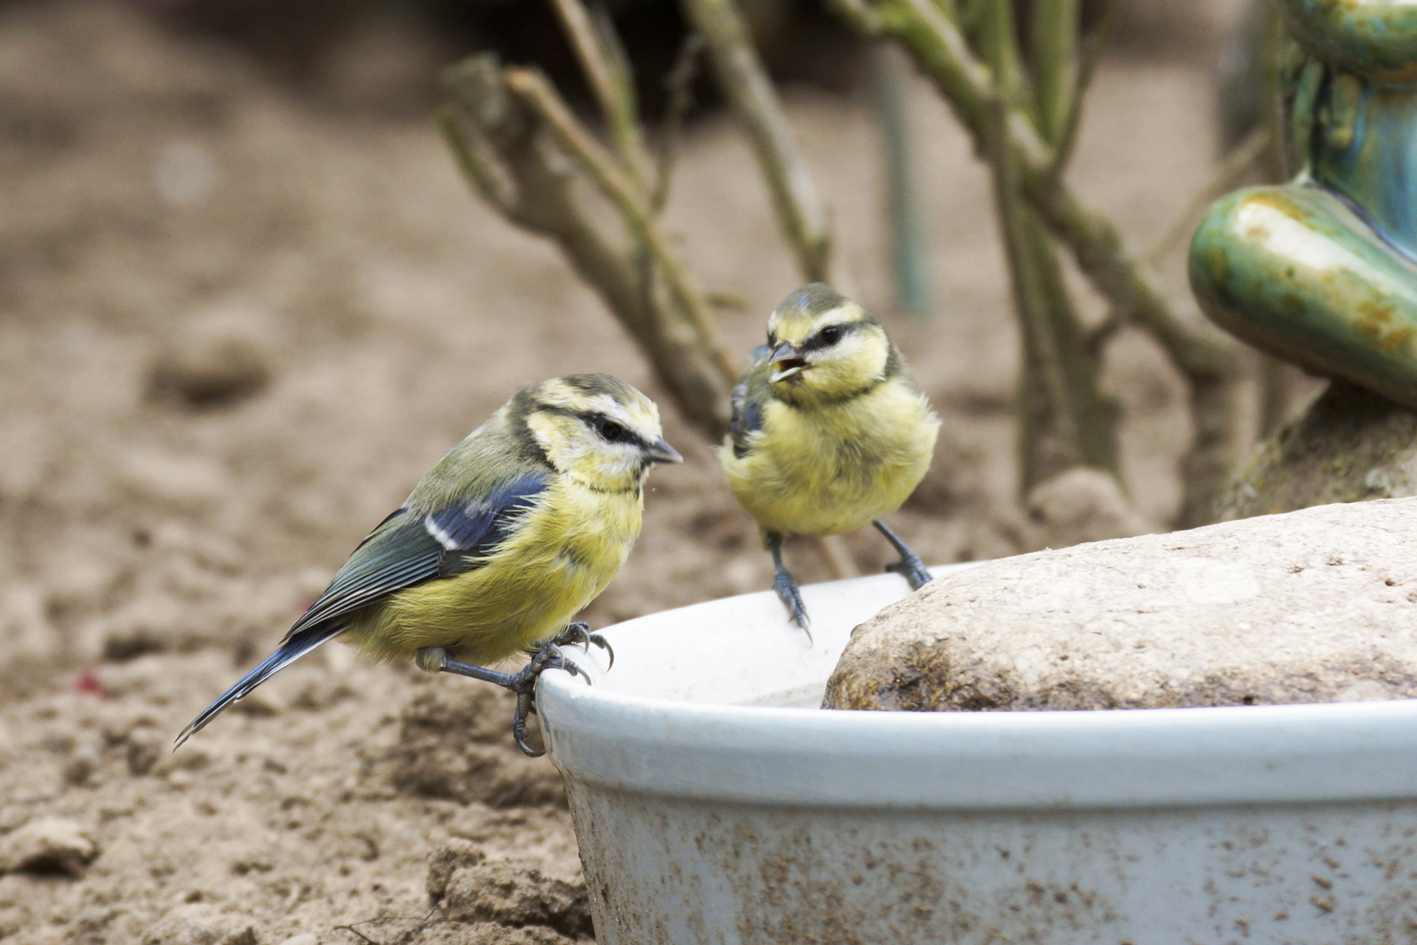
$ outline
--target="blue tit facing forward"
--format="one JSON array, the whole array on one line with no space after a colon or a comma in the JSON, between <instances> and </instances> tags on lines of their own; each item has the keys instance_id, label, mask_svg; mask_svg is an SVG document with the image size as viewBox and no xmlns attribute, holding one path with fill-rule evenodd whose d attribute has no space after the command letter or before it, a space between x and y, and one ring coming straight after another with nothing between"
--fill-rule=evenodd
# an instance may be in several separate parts
<instances>
[{"instance_id":1,"label":"blue tit facing forward","mask_svg":"<svg viewBox=\"0 0 1417 945\"><path fill-rule=\"evenodd\" d=\"M766 348L761 348L733 391L730 431L718 455L735 498L758 524L776 568L774 587L796 622L806 630L809 622L795 581L782 562L781 543L786 534L836 535L873 523L902 557L886 569L899 572L917 589L931 578L923 563L879 518L899 508L928 471L940 423L881 324L854 302L824 284L814 283L792 292L768 318Z\"/></svg>"},{"instance_id":2,"label":"blue tit facing forward","mask_svg":"<svg viewBox=\"0 0 1417 945\"><path fill-rule=\"evenodd\" d=\"M493 416L442 457L402 504L357 547L319 598L293 626L278 649L193 720L178 737L176 746L295 659L337 636L378 661L412 658L426 671L454 673L494 682L519 693L512 731L520 748L529 753L524 730L537 674L549 665L577 671L556 646L570 642L604 642L570 619L599 595L624 563L641 528L644 483L651 465L683 461L663 437L657 406L632 385L608 375L582 373L523 387ZM533 649L537 655L521 673L499 673L484 666Z\"/></svg>"}]
</instances>

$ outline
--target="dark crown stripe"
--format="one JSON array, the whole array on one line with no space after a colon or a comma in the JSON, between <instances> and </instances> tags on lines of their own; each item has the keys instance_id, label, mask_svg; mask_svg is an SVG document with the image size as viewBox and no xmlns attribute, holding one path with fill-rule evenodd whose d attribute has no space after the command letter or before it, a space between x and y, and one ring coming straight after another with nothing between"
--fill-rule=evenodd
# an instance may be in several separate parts
<instances>
[{"instance_id":1,"label":"dark crown stripe","mask_svg":"<svg viewBox=\"0 0 1417 945\"><path fill-rule=\"evenodd\" d=\"M843 305L848 304L849 300L834 289L824 283L812 283L801 287L788 295L778 307L784 309L792 308L813 316L819 315Z\"/></svg>"},{"instance_id":2,"label":"dark crown stripe","mask_svg":"<svg viewBox=\"0 0 1417 945\"><path fill-rule=\"evenodd\" d=\"M575 374L565 376L560 379L566 386L586 394L605 394L618 402L628 401L632 387L614 375L600 374Z\"/></svg>"}]
</instances>

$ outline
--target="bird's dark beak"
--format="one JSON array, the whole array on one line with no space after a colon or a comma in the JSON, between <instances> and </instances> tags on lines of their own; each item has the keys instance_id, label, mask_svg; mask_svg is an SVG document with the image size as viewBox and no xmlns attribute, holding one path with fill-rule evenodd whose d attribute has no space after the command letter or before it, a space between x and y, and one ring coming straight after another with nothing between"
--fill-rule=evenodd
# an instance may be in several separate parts
<instances>
[{"instance_id":1,"label":"bird's dark beak","mask_svg":"<svg viewBox=\"0 0 1417 945\"><path fill-rule=\"evenodd\" d=\"M774 369L769 381L775 383L796 375L808 367L808 363L800 351L790 342L784 342L768 357Z\"/></svg>"},{"instance_id":2,"label":"bird's dark beak","mask_svg":"<svg viewBox=\"0 0 1417 945\"><path fill-rule=\"evenodd\" d=\"M652 463L683 463L683 456L667 443L666 439L661 438L645 448L644 453L647 460Z\"/></svg>"}]
</instances>

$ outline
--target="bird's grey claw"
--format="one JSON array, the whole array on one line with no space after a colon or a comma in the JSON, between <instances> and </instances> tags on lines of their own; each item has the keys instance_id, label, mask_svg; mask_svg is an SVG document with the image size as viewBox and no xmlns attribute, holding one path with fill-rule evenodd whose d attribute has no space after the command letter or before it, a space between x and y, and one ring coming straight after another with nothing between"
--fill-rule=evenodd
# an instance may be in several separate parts
<instances>
[{"instance_id":1,"label":"bird's grey claw","mask_svg":"<svg viewBox=\"0 0 1417 945\"><path fill-rule=\"evenodd\" d=\"M916 556L912 555L886 565L885 571L901 574L910 583L912 590L918 590L933 579L931 575L921 559Z\"/></svg>"},{"instance_id":2,"label":"bird's grey claw","mask_svg":"<svg viewBox=\"0 0 1417 945\"><path fill-rule=\"evenodd\" d=\"M796 582L786 572L780 572L774 579L774 590L787 608L792 619L800 628L807 632L810 640L810 622Z\"/></svg>"},{"instance_id":3,"label":"bird's grey claw","mask_svg":"<svg viewBox=\"0 0 1417 945\"><path fill-rule=\"evenodd\" d=\"M776 593L786 606L793 621L806 632L810 643L812 638L809 628L810 622L796 582L785 566L781 556L782 534L765 532L765 543L773 559L775 571L773 586Z\"/></svg>"},{"instance_id":4,"label":"bird's grey claw","mask_svg":"<svg viewBox=\"0 0 1417 945\"><path fill-rule=\"evenodd\" d=\"M901 556L899 560L886 565L885 571L898 573L907 579L913 590L918 590L930 581L932 577L920 557L882 521L878 519L872 523Z\"/></svg>"},{"instance_id":5,"label":"bird's grey claw","mask_svg":"<svg viewBox=\"0 0 1417 945\"><path fill-rule=\"evenodd\" d=\"M598 633L591 633L588 637L588 642L605 650L608 656L609 662L607 670L613 668L615 660L615 654L613 648L605 637Z\"/></svg>"},{"instance_id":6,"label":"bird's grey claw","mask_svg":"<svg viewBox=\"0 0 1417 945\"><path fill-rule=\"evenodd\" d=\"M532 748L527 741L527 721L530 715L535 713L535 687L541 673L550 668L561 669L573 676L578 676L591 683L589 675L573 661L567 658L559 647L563 643L580 641L575 638L563 641L564 633L539 649L525 668L509 677L506 687L517 693L517 702L514 714L512 729L514 741L519 749L530 757L539 757L545 754L545 750ZM580 633L589 637L582 623Z\"/></svg>"},{"instance_id":7,"label":"bird's grey claw","mask_svg":"<svg viewBox=\"0 0 1417 945\"><path fill-rule=\"evenodd\" d=\"M514 741L519 749L526 755L533 758L540 757L545 754L545 749L536 749L529 745L526 739L527 731L527 717L534 709L532 690L519 691L513 720L512 729Z\"/></svg>"},{"instance_id":8,"label":"bird's grey claw","mask_svg":"<svg viewBox=\"0 0 1417 945\"><path fill-rule=\"evenodd\" d=\"M550 643L557 646L574 645L588 646L590 635L588 625L583 622L574 622L569 624L561 632L551 639Z\"/></svg>"},{"instance_id":9,"label":"bird's grey claw","mask_svg":"<svg viewBox=\"0 0 1417 945\"><path fill-rule=\"evenodd\" d=\"M564 657L558 650L556 656L546 662L542 669L560 669L575 677L583 678L587 685L593 685L593 681L587 673L577 663Z\"/></svg>"},{"instance_id":10,"label":"bird's grey claw","mask_svg":"<svg viewBox=\"0 0 1417 945\"><path fill-rule=\"evenodd\" d=\"M583 622L576 622L571 624L550 642L557 645L577 644L589 649L590 645L598 646L607 652L609 659L609 668L613 668L615 657L614 650L606 639L600 634L589 631L589 625Z\"/></svg>"},{"instance_id":11,"label":"bird's grey claw","mask_svg":"<svg viewBox=\"0 0 1417 945\"><path fill-rule=\"evenodd\" d=\"M531 747L526 738L528 717L535 711L535 687L540 674L548 668L561 668L573 675L589 679L579 666L565 657L555 641L542 645L533 655L527 665L518 672L506 673L453 660L442 648L428 648L418 653L418 665L429 671L441 671L489 682L509 690L517 695L512 725L513 738L519 749L531 757L539 757L546 752Z\"/></svg>"}]
</instances>

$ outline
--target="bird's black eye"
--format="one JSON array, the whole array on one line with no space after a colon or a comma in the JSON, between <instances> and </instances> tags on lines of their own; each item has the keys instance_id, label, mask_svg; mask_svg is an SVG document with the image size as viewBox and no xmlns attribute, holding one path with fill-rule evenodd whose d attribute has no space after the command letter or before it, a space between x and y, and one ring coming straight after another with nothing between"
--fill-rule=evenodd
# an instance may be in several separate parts
<instances>
[{"instance_id":1,"label":"bird's black eye","mask_svg":"<svg viewBox=\"0 0 1417 945\"><path fill-rule=\"evenodd\" d=\"M829 346L834 345L841 340L844 332L842 326L830 326L825 328L819 333L819 337L824 345Z\"/></svg>"},{"instance_id":2,"label":"bird's black eye","mask_svg":"<svg viewBox=\"0 0 1417 945\"><path fill-rule=\"evenodd\" d=\"M628 439L629 434L625 427L615 421L607 419L600 419L597 423L597 431L602 439L610 443L621 442Z\"/></svg>"}]
</instances>

